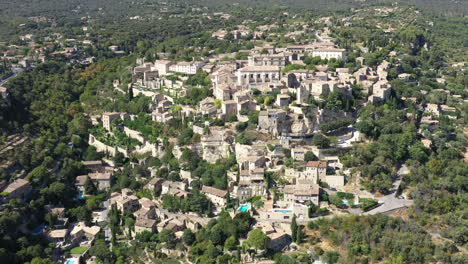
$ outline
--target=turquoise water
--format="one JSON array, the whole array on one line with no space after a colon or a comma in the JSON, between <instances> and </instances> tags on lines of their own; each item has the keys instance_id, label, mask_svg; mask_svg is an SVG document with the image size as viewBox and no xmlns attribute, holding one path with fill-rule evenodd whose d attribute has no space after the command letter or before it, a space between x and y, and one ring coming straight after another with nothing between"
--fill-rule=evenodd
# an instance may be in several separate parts
<instances>
[{"instance_id":1,"label":"turquoise water","mask_svg":"<svg viewBox=\"0 0 468 264\"><path fill-rule=\"evenodd\" d=\"M250 206L248 205L241 205L238 209L238 211L243 212L245 212L249 210L250 208Z\"/></svg>"},{"instance_id":2,"label":"turquoise water","mask_svg":"<svg viewBox=\"0 0 468 264\"><path fill-rule=\"evenodd\" d=\"M350 204L349 201L345 200L343 200L342 203L348 205Z\"/></svg>"},{"instance_id":3,"label":"turquoise water","mask_svg":"<svg viewBox=\"0 0 468 264\"><path fill-rule=\"evenodd\" d=\"M292 213L292 210L288 210L278 209L279 210L275 210L275 212L286 213Z\"/></svg>"},{"instance_id":4,"label":"turquoise water","mask_svg":"<svg viewBox=\"0 0 468 264\"><path fill-rule=\"evenodd\" d=\"M64 263L67 264L75 264L75 262L73 260L69 259Z\"/></svg>"}]
</instances>

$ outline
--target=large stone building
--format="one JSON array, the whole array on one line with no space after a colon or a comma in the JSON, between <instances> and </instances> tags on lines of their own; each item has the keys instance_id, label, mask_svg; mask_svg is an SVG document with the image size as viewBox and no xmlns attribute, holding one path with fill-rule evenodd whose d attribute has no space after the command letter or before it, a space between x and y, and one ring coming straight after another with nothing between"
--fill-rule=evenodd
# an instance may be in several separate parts
<instances>
[{"instance_id":1,"label":"large stone building","mask_svg":"<svg viewBox=\"0 0 468 264\"><path fill-rule=\"evenodd\" d=\"M322 59L329 59L334 58L338 60L346 61L346 51L345 49L329 48L319 48L321 49L316 49L312 51L312 56L315 57L319 57Z\"/></svg>"},{"instance_id":2,"label":"large stone building","mask_svg":"<svg viewBox=\"0 0 468 264\"><path fill-rule=\"evenodd\" d=\"M172 64L173 66L173 62L172 62L168 60L156 60L154 64L154 68L158 71L159 75L165 75L169 73L169 68Z\"/></svg>"},{"instance_id":3,"label":"large stone building","mask_svg":"<svg viewBox=\"0 0 468 264\"><path fill-rule=\"evenodd\" d=\"M176 72L188 74L196 74L196 72L205 64L202 62L180 62L176 64L174 64L169 66L169 71L174 72Z\"/></svg>"},{"instance_id":4,"label":"large stone building","mask_svg":"<svg viewBox=\"0 0 468 264\"><path fill-rule=\"evenodd\" d=\"M238 85L256 84L261 83L272 82L276 82L280 81L281 77L281 72L279 66L248 66L238 70L236 73L237 77L237 81Z\"/></svg>"},{"instance_id":5,"label":"large stone building","mask_svg":"<svg viewBox=\"0 0 468 264\"><path fill-rule=\"evenodd\" d=\"M264 175L264 171L263 167L258 169L255 169L251 171L247 170L240 171L240 175L239 184L237 191L237 197L241 203L242 202L254 196L264 196L266 188L265 187Z\"/></svg>"},{"instance_id":6,"label":"large stone building","mask_svg":"<svg viewBox=\"0 0 468 264\"><path fill-rule=\"evenodd\" d=\"M249 56L248 59L248 66L278 66L283 67L289 64L289 57L283 54L268 54L264 55L257 55Z\"/></svg>"}]
</instances>

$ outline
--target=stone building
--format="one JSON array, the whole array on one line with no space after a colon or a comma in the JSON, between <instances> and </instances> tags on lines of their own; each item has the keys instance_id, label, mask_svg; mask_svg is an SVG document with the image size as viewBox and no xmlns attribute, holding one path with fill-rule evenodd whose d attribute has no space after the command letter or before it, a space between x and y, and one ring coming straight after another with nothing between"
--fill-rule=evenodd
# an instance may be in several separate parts
<instances>
[{"instance_id":1,"label":"stone building","mask_svg":"<svg viewBox=\"0 0 468 264\"><path fill-rule=\"evenodd\" d=\"M281 72L279 66L248 66L238 70L236 73L237 77L237 81L238 85L258 84L259 83L276 82L280 81L281 77Z\"/></svg>"},{"instance_id":2,"label":"stone building","mask_svg":"<svg viewBox=\"0 0 468 264\"><path fill-rule=\"evenodd\" d=\"M226 205L227 199L226 200L227 195L227 191L208 186L203 186L201 192L205 194L206 195L208 199L210 199L213 203L214 204L219 207L223 207Z\"/></svg>"},{"instance_id":3,"label":"stone building","mask_svg":"<svg viewBox=\"0 0 468 264\"><path fill-rule=\"evenodd\" d=\"M304 174L304 180L306 180L312 183L316 183L319 181L317 180L325 181L326 176L327 162L315 161L310 161L306 163L306 165L305 170L303 176Z\"/></svg>"},{"instance_id":4,"label":"stone building","mask_svg":"<svg viewBox=\"0 0 468 264\"><path fill-rule=\"evenodd\" d=\"M286 112L283 110L273 109L269 109L266 111L261 111L259 114L258 123L258 127L261 132L268 133L272 134L273 136L277 136L287 130L286 125Z\"/></svg>"},{"instance_id":5,"label":"stone building","mask_svg":"<svg viewBox=\"0 0 468 264\"><path fill-rule=\"evenodd\" d=\"M3 193L7 193L6 197L8 200L15 199L20 199L24 200L28 198L32 190L32 187L29 182L23 179L17 179L6 187L2 192Z\"/></svg>"},{"instance_id":6,"label":"stone building","mask_svg":"<svg viewBox=\"0 0 468 264\"><path fill-rule=\"evenodd\" d=\"M159 75L167 75L169 72L169 67L174 63L168 60L156 60L154 64L154 68L158 71Z\"/></svg>"},{"instance_id":7,"label":"stone building","mask_svg":"<svg viewBox=\"0 0 468 264\"><path fill-rule=\"evenodd\" d=\"M312 57L319 57L322 59L329 59L334 58L338 60L346 61L346 51L345 49L329 48L319 48L321 49L316 49L312 51Z\"/></svg>"},{"instance_id":8,"label":"stone building","mask_svg":"<svg viewBox=\"0 0 468 264\"><path fill-rule=\"evenodd\" d=\"M177 64L173 64L169 66L169 71L174 72L176 72L188 74L196 74L197 71L201 69L201 67L205 64L202 62L196 61L194 62L178 62Z\"/></svg>"},{"instance_id":9,"label":"stone building","mask_svg":"<svg viewBox=\"0 0 468 264\"><path fill-rule=\"evenodd\" d=\"M316 205L320 204L319 203L319 189L320 189L318 184L311 184L304 182L299 181L294 185L285 185L283 190L284 196L284 201L291 203L304 203L308 201L312 202Z\"/></svg>"},{"instance_id":10,"label":"stone building","mask_svg":"<svg viewBox=\"0 0 468 264\"><path fill-rule=\"evenodd\" d=\"M248 66L278 66L283 67L289 64L289 57L283 54L268 54L264 55L257 55L249 56L248 59Z\"/></svg>"}]
</instances>

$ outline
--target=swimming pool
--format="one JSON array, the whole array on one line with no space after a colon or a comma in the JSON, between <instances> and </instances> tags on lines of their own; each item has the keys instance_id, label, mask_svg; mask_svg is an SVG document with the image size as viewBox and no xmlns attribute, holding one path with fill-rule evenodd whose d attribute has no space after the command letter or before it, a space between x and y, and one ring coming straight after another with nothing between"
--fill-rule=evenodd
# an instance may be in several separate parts
<instances>
[{"instance_id":1,"label":"swimming pool","mask_svg":"<svg viewBox=\"0 0 468 264\"><path fill-rule=\"evenodd\" d=\"M45 225L41 225L37 227L32 231L33 236L34 235L37 235L42 233L46 227Z\"/></svg>"},{"instance_id":2,"label":"swimming pool","mask_svg":"<svg viewBox=\"0 0 468 264\"><path fill-rule=\"evenodd\" d=\"M67 259L64 263L65 264L77 264L79 263L79 259L77 258L71 258Z\"/></svg>"},{"instance_id":3,"label":"swimming pool","mask_svg":"<svg viewBox=\"0 0 468 264\"><path fill-rule=\"evenodd\" d=\"M238 209L239 212L245 212L249 210L250 209L250 205L246 204L242 204Z\"/></svg>"},{"instance_id":4,"label":"swimming pool","mask_svg":"<svg viewBox=\"0 0 468 264\"><path fill-rule=\"evenodd\" d=\"M293 211L292 210L278 209L273 211L276 211L274 212L285 213L292 213Z\"/></svg>"}]
</instances>

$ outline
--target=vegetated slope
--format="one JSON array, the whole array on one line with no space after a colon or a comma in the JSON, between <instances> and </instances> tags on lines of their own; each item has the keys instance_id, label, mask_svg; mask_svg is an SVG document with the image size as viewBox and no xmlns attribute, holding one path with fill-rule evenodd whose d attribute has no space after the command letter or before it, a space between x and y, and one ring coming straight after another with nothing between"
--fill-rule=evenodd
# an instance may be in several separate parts
<instances>
[{"instance_id":1,"label":"vegetated slope","mask_svg":"<svg viewBox=\"0 0 468 264\"><path fill-rule=\"evenodd\" d=\"M187 7L187 8L195 6L219 9L224 9L228 7L243 6L247 5L252 6L267 6L265 7L277 6L286 8L301 9L305 8L320 11L332 11L340 9L353 8L359 8L359 6L380 3L386 3L391 4L395 2L399 2L403 4L410 4L425 10L429 10L451 15L465 15L468 10L468 1L446 0L401 0L397 1L363 0L238 0L234 1L222 0L173 0L169 1L153 0L120 0L116 1L112 0L24 0L22 1L0 1L0 16L5 17L56 16L77 16L98 14L106 14L110 16L123 16L143 14L152 11L158 11L160 6Z\"/></svg>"}]
</instances>

